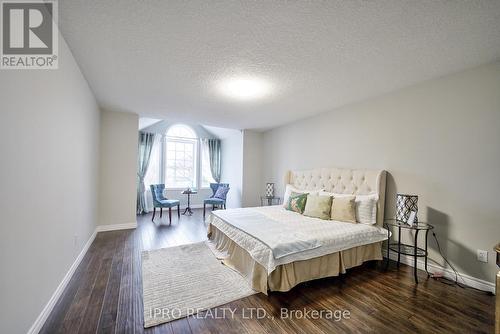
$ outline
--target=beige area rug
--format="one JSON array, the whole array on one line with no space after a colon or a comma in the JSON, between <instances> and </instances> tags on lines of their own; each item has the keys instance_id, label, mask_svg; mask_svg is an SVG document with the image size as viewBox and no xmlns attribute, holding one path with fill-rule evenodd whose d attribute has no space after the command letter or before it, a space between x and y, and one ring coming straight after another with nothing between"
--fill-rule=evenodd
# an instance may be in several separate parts
<instances>
[{"instance_id":1,"label":"beige area rug","mask_svg":"<svg viewBox=\"0 0 500 334\"><path fill-rule=\"evenodd\" d=\"M240 274L224 265L216 258L204 242L196 243L142 252L143 295L144 311L144 327L146 328L187 316L211 308L219 306L256 293Z\"/></svg>"}]
</instances>

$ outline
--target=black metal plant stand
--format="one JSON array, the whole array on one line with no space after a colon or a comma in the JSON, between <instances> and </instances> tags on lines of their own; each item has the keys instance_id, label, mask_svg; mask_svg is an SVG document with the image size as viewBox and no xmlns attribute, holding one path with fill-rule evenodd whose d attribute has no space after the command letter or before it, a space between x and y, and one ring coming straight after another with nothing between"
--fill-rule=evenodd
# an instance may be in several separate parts
<instances>
[{"instance_id":1,"label":"black metal plant stand","mask_svg":"<svg viewBox=\"0 0 500 334\"><path fill-rule=\"evenodd\" d=\"M428 232L435 227L429 224L420 222L413 225L409 225L403 222L395 220L388 220L384 223L388 231L387 248L387 256L386 269L388 269L390 253L392 251L398 254L397 267L400 267L401 254L411 256L414 258L414 275L415 283L418 284L417 269L417 259L424 256L425 270L430 277L427 267L428 257ZM414 238L414 244L412 245L405 244L401 242L401 229L407 229L415 231ZM391 243L390 226L398 228L398 239L397 243ZM417 246L419 231L425 231L425 248L421 248Z\"/></svg>"}]
</instances>

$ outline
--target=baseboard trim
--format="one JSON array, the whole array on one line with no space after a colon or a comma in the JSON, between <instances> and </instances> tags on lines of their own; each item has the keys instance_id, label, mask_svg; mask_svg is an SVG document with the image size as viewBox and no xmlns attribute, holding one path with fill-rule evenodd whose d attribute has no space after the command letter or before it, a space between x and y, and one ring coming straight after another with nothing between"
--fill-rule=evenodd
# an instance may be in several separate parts
<instances>
[{"instance_id":1,"label":"baseboard trim","mask_svg":"<svg viewBox=\"0 0 500 334\"><path fill-rule=\"evenodd\" d=\"M189 206L193 209L200 209L200 208L202 209L203 208L203 204L193 204L195 205L191 205ZM183 208L182 205L180 209L181 211L185 210L186 207L184 206ZM208 205L207 206L208 208Z\"/></svg>"},{"instance_id":2,"label":"baseboard trim","mask_svg":"<svg viewBox=\"0 0 500 334\"><path fill-rule=\"evenodd\" d=\"M460 272L458 278L459 282L470 287L478 289L484 291L495 293L495 283L486 281ZM439 272L443 273L444 277L455 281L455 273L451 268L438 265L429 261L428 264L428 269L429 273L434 273ZM413 257L405 255L401 255L401 262L414 268L414 261ZM425 262L421 259L417 259L417 268L421 270L425 270ZM397 254L392 252L391 251L389 258L392 260L397 261ZM383 251L383 255L386 259L387 255L387 251L385 248Z\"/></svg>"},{"instance_id":3,"label":"baseboard trim","mask_svg":"<svg viewBox=\"0 0 500 334\"><path fill-rule=\"evenodd\" d=\"M137 228L137 222L134 222L130 223L119 224L107 225L100 225L96 227L96 232L102 232L111 231L128 229L132 229Z\"/></svg>"},{"instance_id":4,"label":"baseboard trim","mask_svg":"<svg viewBox=\"0 0 500 334\"><path fill-rule=\"evenodd\" d=\"M91 245L95 238L97 233L97 229L96 228L75 260L62 280L59 285L54 292L48 302L27 333L30 334L35 334L39 333L53 309L59 299L70 281L72 277Z\"/></svg>"}]
</instances>

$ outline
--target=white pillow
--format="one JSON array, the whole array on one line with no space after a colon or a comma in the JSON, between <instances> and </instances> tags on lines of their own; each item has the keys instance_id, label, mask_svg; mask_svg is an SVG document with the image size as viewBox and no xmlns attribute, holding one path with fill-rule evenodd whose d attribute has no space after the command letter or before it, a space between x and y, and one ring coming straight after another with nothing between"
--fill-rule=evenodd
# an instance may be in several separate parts
<instances>
[{"instance_id":1,"label":"white pillow","mask_svg":"<svg viewBox=\"0 0 500 334\"><path fill-rule=\"evenodd\" d=\"M316 190L301 190L295 187L290 184L286 184L285 192L283 198L283 206L287 207L288 200L292 192L299 193L301 194L306 193L314 195L317 195L321 190L322 189Z\"/></svg>"},{"instance_id":2,"label":"white pillow","mask_svg":"<svg viewBox=\"0 0 500 334\"><path fill-rule=\"evenodd\" d=\"M355 200L356 206L356 219L358 223L370 225L376 224L378 195L374 194L372 195L357 195Z\"/></svg>"},{"instance_id":3,"label":"white pillow","mask_svg":"<svg viewBox=\"0 0 500 334\"><path fill-rule=\"evenodd\" d=\"M376 224L378 195L376 194L369 195L356 195L355 201L356 207L356 221L359 223L370 225ZM327 195L335 197L340 197L353 196L350 194L340 194L322 191L318 195Z\"/></svg>"}]
</instances>

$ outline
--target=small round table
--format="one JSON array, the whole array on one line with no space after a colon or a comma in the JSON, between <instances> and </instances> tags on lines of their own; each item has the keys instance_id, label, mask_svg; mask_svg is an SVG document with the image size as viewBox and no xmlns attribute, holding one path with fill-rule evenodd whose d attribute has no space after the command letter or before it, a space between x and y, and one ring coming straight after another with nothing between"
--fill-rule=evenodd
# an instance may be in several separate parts
<instances>
[{"instance_id":1,"label":"small round table","mask_svg":"<svg viewBox=\"0 0 500 334\"><path fill-rule=\"evenodd\" d=\"M183 191L182 190L182 194L188 195L187 196L187 206L184 212L183 211L183 215L187 215L186 214L191 216L193 213L192 209L190 206L190 195L195 194L197 194L197 192L196 190L188 189Z\"/></svg>"},{"instance_id":2,"label":"small round table","mask_svg":"<svg viewBox=\"0 0 500 334\"><path fill-rule=\"evenodd\" d=\"M425 265L425 269L428 275L427 262L428 252L427 248L428 240L428 232L434 228L432 225L421 222L411 225L405 223L394 219L390 220L386 220L384 224L387 228L388 232L387 247L387 258L386 269L388 268L390 251L392 251L398 254L397 265L399 269L401 254L415 257L414 258L414 275L415 283L418 283L417 272L417 257L424 257ZM414 240L414 245L410 245L401 243L401 229L407 229L415 231ZM418 247L417 244L419 231L425 231L425 248L423 249ZM398 243L391 243L390 227L398 227Z\"/></svg>"},{"instance_id":3,"label":"small round table","mask_svg":"<svg viewBox=\"0 0 500 334\"><path fill-rule=\"evenodd\" d=\"M261 206L268 205L268 206L275 205L279 205L281 200L280 197L272 196L261 196ZM268 204L265 204L266 203Z\"/></svg>"}]
</instances>

